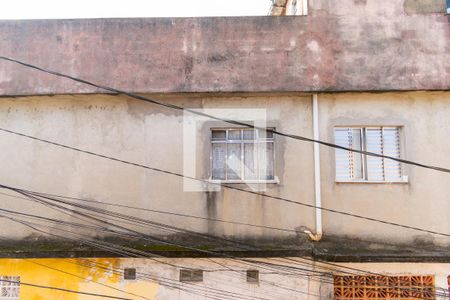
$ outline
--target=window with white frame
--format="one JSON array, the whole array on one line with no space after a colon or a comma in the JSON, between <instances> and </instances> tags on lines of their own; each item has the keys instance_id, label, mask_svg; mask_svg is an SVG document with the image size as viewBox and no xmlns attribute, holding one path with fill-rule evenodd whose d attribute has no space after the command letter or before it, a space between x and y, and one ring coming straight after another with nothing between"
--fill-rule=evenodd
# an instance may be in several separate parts
<instances>
[{"instance_id":1,"label":"window with white frame","mask_svg":"<svg viewBox=\"0 0 450 300\"><path fill-rule=\"evenodd\" d=\"M229 128L231 129L212 129L211 134L211 179L216 180L227 181L231 182L236 181L263 181L274 180L274 136L272 131L249 129Z\"/></svg>"},{"instance_id":2,"label":"window with white frame","mask_svg":"<svg viewBox=\"0 0 450 300\"><path fill-rule=\"evenodd\" d=\"M336 181L383 181L387 182L402 181L402 171L400 162L389 159L365 155L355 152L337 149L335 151L336 177ZM391 127L385 126L383 127L338 127L334 128L335 142L337 145L352 149L380 154L396 158L400 158L400 127Z\"/></svg>"},{"instance_id":3,"label":"window with white frame","mask_svg":"<svg viewBox=\"0 0 450 300\"><path fill-rule=\"evenodd\" d=\"M0 300L19 300L20 284L20 277L18 276L0 276Z\"/></svg>"}]
</instances>

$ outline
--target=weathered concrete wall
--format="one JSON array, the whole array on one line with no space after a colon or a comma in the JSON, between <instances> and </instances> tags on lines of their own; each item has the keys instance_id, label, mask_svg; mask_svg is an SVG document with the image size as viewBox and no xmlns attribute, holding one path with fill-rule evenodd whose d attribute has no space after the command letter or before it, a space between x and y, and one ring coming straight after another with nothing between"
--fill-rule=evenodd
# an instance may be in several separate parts
<instances>
[{"instance_id":1,"label":"weathered concrete wall","mask_svg":"<svg viewBox=\"0 0 450 300\"><path fill-rule=\"evenodd\" d=\"M127 259L108 258L104 259L48 259L18 260L0 259L0 276L20 276L21 282L71 290L76 293L70 293L59 290L31 287L23 284L20 288L20 299L31 299L35 300L46 299L80 300L92 298L102 298L78 294L75 292L91 293L107 295L119 299L140 300L144 299L149 300L240 299L265 299L296 300L323 299L320 294L319 285L314 286L317 280L302 276L287 275L273 270L264 265L250 264L228 259L217 259L209 261L198 259ZM179 282L179 270L183 268L199 269L204 270L203 277L203 282ZM259 283L248 283L246 277L247 269L259 269ZM136 280L124 280L123 273L125 268L135 268L137 275ZM276 259L269 258L258 260L264 263L281 263ZM313 267L301 266L306 270L313 269ZM317 295L312 297L308 294Z\"/></svg>"},{"instance_id":2,"label":"weathered concrete wall","mask_svg":"<svg viewBox=\"0 0 450 300\"><path fill-rule=\"evenodd\" d=\"M342 261L349 257L372 260L387 256L415 260L419 257L448 260L448 251L437 247L448 245L448 239L391 226L324 212L324 237L321 242L312 244L305 241L305 235L296 232L301 225L314 230L314 209L253 195L225 189L219 192L187 191L180 178L87 155L1 132L0 137L1 158L0 183L26 189L163 211L285 229L284 231L197 219L103 205L99 207L150 220L220 237L231 237L249 243L264 245L263 249L309 251L320 257ZM120 96L97 95L12 97L0 100L0 118L2 127L102 154L183 174L183 149L186 145L183 133L183 116L180 112L161 108ZM450 94L446 92L410 92L406 93L357 93L319 94L319 105L321 140L334 142L333 125L402 125L402 153L406 159L444 167L450 167L448 134L450 109ZM321 147L323 207L446 233L450 225L447 213L449 209L450 179L446 174L416 167L403 166L408 183L335 183L334 149ZM311 102L310 96L292 95L200 95L166 95L159 100L191 108L232 109L240 112L250 108L266 109L268 122L279 131L312 137ZM314 205L312 144L276 137L275 174L280 182L267 184L266 194ZM65 215L42 205L1 194L2 208L34 214L80 223L74 214ZM195 177L209 178L210 159L209 126L218 127L215 122L203 124L196 138ZM2 238L38 243L43 234L1 217ZM49 250L4 243L1 255L9 256L12 248L27 252ZM192 246L204 245L190 235L181 235L177 241ZM139 231L167 237L167 232L153 228L136 227ZM94 237L104 237L105 233L72 228L71 231ZM44 231L61 236L61 225L47 224ZM224 243L215 243L209 249L223 250ZM55 244L54 249L66 251L63 245ZM250 189L238 183L236 187Z\"/></svg>"},{"instance_id":3,"label":"weathered concrete wall","mask_svg":"<svg viewBox=\"0 0 450 300\"><path fill-rule=\"evenodd\" d=\"M378 126L382 125L401 126L401 149L403 157L409 160L449 168L450 164L448 132L450 125L450 94L437 92L414 92L416 93L348 94L324 94L319 96L319 101L321 140L334 141L333 126ZM450 193L450 178L447 174L403 164L403 172L408 178L408 183L377 184L363 183L335 183L334 151L321 147L322 167L322 185L323 205L330 208L348 211L361 215L445 233L449 234L450 222L447 213L450 209L449 197ZM367 239L410 241L433 248L433 243L449 243L448 238L366 221L324 212L324 231L329 234L346 234L354 237L363 236Z\"/></svg>"},{"instance_id":4,"label":"weathered concrete wall","mask_svg":"<svg viewBox=\"0 0 450 300\"><path fill-rule=\"evenodd\" d=\"M59 290L33 287L22 284L20 288L20 299L51 299L80 300L94 297L78 294L77 292L101 294L131 300L149 299L167 300L206 299L213 297L224 299L242 298L251 299L308 300L333 299L333 283L331 274L350 275L344 272L357 273L355 269L364 270L368 272L396 276L434 276L435 287L439 295L448 289L447 278L450 264L429 263L423 264L391 263L344 264L332 266L318 262L313 263L302 258L294 257L285 260L275 257L270 257L263 259L251 259L256 262L302 268L300 272L292 269L278 270L269 266L229 259L204 260L200 259L147 259L141 258L67 259L0 259L0 276L20 276L20 282L71 290L76 293L70 293ZM179 272L181 268L203 269L203 281L191 283L179 281ZM248 269L259 270L259 283L248 283L245 274ZM124 280L123 273L125 268L136 268L136 280ZM327 273L320 275L313 271ZM348 267L354 270L344 269Z\"/></svg>"},{"instance_id":5,"label":"weathered concrete wall","mask_svg":"<svg viewBox=\"0 0 450 300\"><path fill-rule=\"evenodd\" d=\"M296 91L415 90L419 89L446 90L450 89L450 29L448 17L438 10L433 1L387 0L382 1L326 0L310 1L309 15L304 17L276 17L153 19L0 21L0 54L17 58L40 66L133 92L226 92ZM96 92L93 88L26 69L8 62L0 61L0 95L23 95Z\"/></svg>"},{"instance_id":6,"label":"weathered concrete wall","mask_svg":"<svg viewBox=\"0 0 450 300\"><path fill-rule=\"evenodd\" d=\"M185 192L182 179L178 177L130 166L7 134L0 133L0 144L3 150L0 155L4 163L0 172L0 182L4 184L39 191L85 198L177 213L290 229L303 225L311 227L314 221L312 210L279 201L225 189L220 192ZM78 95L80 96L26 97L13 99L3 98L0 104L0 118L4 127L106 155L183 174L183 115L176 111L159 108L149 104L121 97L102 95ZM299 96L208 97L168 96L162 100L192 108L233 108L237 110L248 108L267 109L267 119L280 130L311 136L311 98ZM277 138L276 145L276 174L280 183L267 185L267 193L313 204L312 159L312 145ZM207 221L153 213L146 211L104 206L108 209L163 223L214 235L224 235L253 240L296 236L295 232L283 232L266 229L222 223L212 223ZM2 196L5 202L3 208L19 210L26 206L29 213L56 217L79 222L74 216L67 216L29 201ZM210 175L210 158L209 128L204 135L198 135L199 151L196 160L198 173L193 176L207 180ZM33 233L32 229L18 225L2 233L3 237L21 239ZM12 222L0 218L3 227ZM167 235L163 230L153 230L155 234ZM61 234L60 231L49 229L53 234ZM237 187L249 189L244 185L238 183ZM91 231L90 235L100 234Z\"/></svg>"}]
</instances>

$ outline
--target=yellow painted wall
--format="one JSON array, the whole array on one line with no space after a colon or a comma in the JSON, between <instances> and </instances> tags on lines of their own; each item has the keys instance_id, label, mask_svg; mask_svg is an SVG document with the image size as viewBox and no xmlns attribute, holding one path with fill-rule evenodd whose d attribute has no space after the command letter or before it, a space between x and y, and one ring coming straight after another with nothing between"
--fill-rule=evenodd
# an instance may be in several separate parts
<instances>
[{"instance_id":1,"label":"yellow painted wall","mask_svg":"<svg viewBox=\"0 0 450 300\"><path fill-rule=\"evenodd\" d=\"M135 300L142 299L154 299L159 287L158 284L147 281L124 281L122 275L116 273L122 271L120 264L120 259L111 259L0 259L0 276L20 276L21 282L73 290L83 292L101 294ZM73 300L106 299L104 298L91 296L21 285L20 290L20 300ZM97 267L89 267L85 265L89 263L95 263ZM101 267L107 266L106 270ZM118 271L113 274L112 270Z\"/></svg>"}]
</instances>

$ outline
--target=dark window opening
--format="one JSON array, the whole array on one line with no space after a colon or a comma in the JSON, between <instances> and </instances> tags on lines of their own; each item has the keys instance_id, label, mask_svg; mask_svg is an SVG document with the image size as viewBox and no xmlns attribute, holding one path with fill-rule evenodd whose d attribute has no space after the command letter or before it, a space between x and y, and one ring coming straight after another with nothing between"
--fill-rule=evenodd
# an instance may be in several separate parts
<instances>
[{"instance_id":1,"label":"dark window opening","mask_svg":"<svg viewBox=\"0 0 450 300\"><path fill-rule=\"evenodd\" d=\"M257 270L247 270L247 282L252 283L258 283L259 281L259 271Z\"/></svg>"},{"instance_id":2,"label":"dark window opening","mask_svg":"<svg viewBox=\"0 0 450 300\"><path fill-rule=\"evenodd\" d=\"M135 280L136 278L136 269L134 268L128 268L124 269L124 279L127 280Z\"/></svg>"},{"instance_id":3,"label":"dark window opening","mask_svg":"<svg viewBox=\"0 0 450 300\"><path fill-rule=\"evenodd\" d=\"M180 269L179 280L182 282L202 282L203 280L203 270L183 269L181 271Z\"/></svg>"}]
</instances>

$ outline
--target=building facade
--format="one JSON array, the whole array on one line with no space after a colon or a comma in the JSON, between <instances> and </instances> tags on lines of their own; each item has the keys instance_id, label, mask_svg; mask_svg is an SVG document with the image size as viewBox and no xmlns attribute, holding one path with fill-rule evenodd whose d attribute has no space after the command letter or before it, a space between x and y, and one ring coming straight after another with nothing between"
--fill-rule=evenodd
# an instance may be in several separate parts
<instances>
[{"instance_id":1,"label":"building facade","mask_svg":"<svg viewBox=\"0 0 450 300\"><path fill-rule=\"evenodd\" d=\"M0 63L0 136L2 163L0 182L2 189L0 282L4 299L86 299L94 294L125 299L435 299L448 297L450 237L449 204L450 187L448 131L450 127L450 25L444 1L310 1L305 15L288 17L19 21L0 21L0 55L99 84L95 87L3 59ZM364 151L441 168L437 170L360 153ZM320 145L307 139L331 143Z\"/></svg>"}]
</instances>

